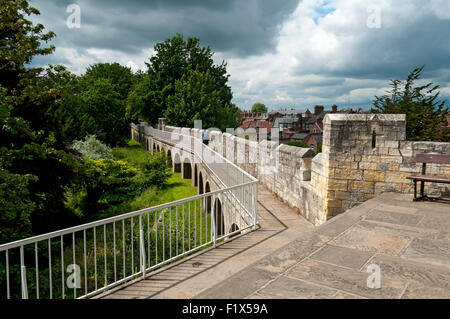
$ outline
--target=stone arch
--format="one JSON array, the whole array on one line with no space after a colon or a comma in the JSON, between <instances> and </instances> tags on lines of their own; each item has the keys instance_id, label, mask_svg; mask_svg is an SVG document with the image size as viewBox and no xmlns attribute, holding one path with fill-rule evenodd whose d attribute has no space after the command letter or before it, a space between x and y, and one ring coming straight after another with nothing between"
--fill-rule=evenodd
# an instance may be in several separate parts
<instances>
[{"instance_id":1,"label":"stone arch","mask_svg":"<svg viewBox=\"0 0 450 319\"><path fill-rule=\"evenodd\" d=\"M216 237L220 237L225 234L226 230L225 229L224 218L222 210L222 204L219 198L215 198L214 209L215 227L216 233Z\"/></svg>"},{"instance_id":2,"label":"stone arch","mask_svg":"<svg viewBox=\"0 0 450 319\"><path fill-rule=\"evenodd\" d=\"M211 212L211 196L207 196L206 199L205 208L207 213ZM205 185L205 194L211 192L209 181L207 181Z\"/></svg>"},{"instance_id":3,"label":"stone arch","mask_svg":"<svg viewBox=\"0 0 450 319\"><path fill-rule=\"evenodd\" d=\"M198 165L196 164L194 164L194 186L198 186Z\"/></svg>"},{"instance_id":4,"label":"stone arch","mask_svg":"<svg viewBox=\"0 0 450 319\"><path fill-rule=\"evenodd\" d=\"M174 172L181 173L182 173L182 166L180 156L178 153L175 153L174 158Z\"/></svg>"},{"instance_id":5,"label":"stone arch","mask_svg":"<svg viewBox=\"0 0 450 319\"><path fill-rule=\"evenodd\" d=\"M199 195L203 194L204 193L203 176L201 172L200 171L199 176L198 191Z\"/></svg>"},{"instance_id":6,"label":"stone arch","mask_svg":"<svg viewBox=\"0 0 450 319\"><path fill-rule=\"evenodd\" d=\"M192 165L190 160L187 156L186 158L184 158L182 165L182 177L185 179L192 179Z\"/></svg>"},{"instance_id":7,"label":"stone arch","mask_svg":"<svg viewBox=\"0 0 450 319\"><path fill-rule=\"evenodd\" d=\"M173 167L172 158L172 154L170 148L167 152L167 162L166 162L169 167L171 168Z\"/></svg>"}]
</instances>

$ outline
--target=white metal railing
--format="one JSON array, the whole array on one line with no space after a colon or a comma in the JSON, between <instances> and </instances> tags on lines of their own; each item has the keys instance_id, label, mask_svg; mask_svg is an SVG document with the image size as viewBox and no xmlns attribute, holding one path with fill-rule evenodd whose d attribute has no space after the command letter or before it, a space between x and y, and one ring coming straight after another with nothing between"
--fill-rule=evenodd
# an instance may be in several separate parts
<instances>
[{"instance_id":1,"label":"white metal railing","mask_svg":"<svg viewBox=\"0 0 450 319\"><path fill-rule=\"evenodd\" d=\"M257 222L256 215L257 180L229 161L220 166L216 163L203 163L224 185L222 189L169 203L93 222L86 224L0 245L0 298L14 299L19 298L25 299L88 298L138 277L144 277L157 268L205 248L234 235L253 229ZM153 137L163 140L167 132L152 129ZM224 173L227 169L244 182L238 184L239 180L228 178ZM186 144L184 149L200 156ZM217 154L205 145L200 149ZM189 139L189 144L194 143L193 139Z\"/></svg>"},{"instance_id":2,"label":"white metal railing","mask_svg":"<svg viewBox=\"0 0 450 319\"><path fill-rule=\"evenodd\" d=\"M194 154L196 162L204 165L218 180L224 188L253 182L257 183L257 179L249 174L241 168L215 151L210 147L204 144L202 140L193 136L176 132L177 131L170 132L159 130L146 125L142 126L140 125L133 128L139 132L143 132L145 136L150 136L174 147ZM239 203L246 203L245 198L249 196L249 195L241 189L236 189L231 193ZM244 206L249 214L251 213L248 208Z\"/></svg>"}]
</instances>

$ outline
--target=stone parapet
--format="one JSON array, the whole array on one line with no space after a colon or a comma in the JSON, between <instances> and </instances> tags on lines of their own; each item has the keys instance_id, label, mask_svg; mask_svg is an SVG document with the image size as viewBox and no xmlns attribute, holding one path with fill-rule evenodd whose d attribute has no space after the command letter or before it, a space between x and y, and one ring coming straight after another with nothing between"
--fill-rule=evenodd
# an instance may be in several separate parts
<instances>
[{"instance_id":1,"label":"stone parapet","mask_svg":"<svg viewBox=\"0 0 450 319\"><path fill-rule=\"evenodd\" d=\"M286 145L282 145L266 140L259 142L225 133L210 131L210 147L255 177L280 198L291 206L298 208L300 214L316 225L320 224L337 215L355 206L384 192L412 193L413 185L405 176L421 173L421 164L415 162L415 155L422 153L431 153L450 154L450 143L420 142L406 141L406 115L384 114L327 114L323 120L324 127L322 153L317 155L311 150ZM450 190L448 186L440 184L426 183L426 193L436 195L450 195ZM450 165L427 165L427 173L439 175L450 176ZM181 129L165 125L167 131L179 131L201 139L203 130L195 129Z\"/></svg>"}]
</instances>

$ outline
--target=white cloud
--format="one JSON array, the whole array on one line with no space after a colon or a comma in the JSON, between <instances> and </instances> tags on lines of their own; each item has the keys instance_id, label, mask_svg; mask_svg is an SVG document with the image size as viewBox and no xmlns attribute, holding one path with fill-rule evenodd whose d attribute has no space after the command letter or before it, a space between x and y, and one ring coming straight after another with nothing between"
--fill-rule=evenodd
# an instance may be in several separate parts
<instances>
[{"instance_id":1,"label":"white cloud","mask_svg":"<svg viewBox=\"0 0 450 319\"><path fill-rule=\"evenodd\" d=\"M189 20L179 32L198 31L204 45L214 44L224 49L216 52L214 59L219 64L223 58L228 64L228 70L235 103L241 107L248 108L258 100L273 108L281 106L310 107L315 104L347 106L349 102L356 105L369 106L375 95L384 94L392 78L404 79L413 68L426 64L425 75L429 80L441 85L444 98L450 96L450 31L450 0L444 0L325 0L302 0L294 11L283 19L273 41L266 41L273 38L273 25L269 32L260 25L274 14L270 6L266 10L269 14L261 20L257 19L259 13L252 9L259 2L239 3L238 7L231 5L226 9L209 11L201 7L201 17L188 16L190 12L178 7L167 10L146 8L138 11L141 5L139 1L134 1L131 6L136 9L132 14L129 8L116 17L116 6L99 12L96 3L82 0L86 21L83 34L73 31L60 38L64 44L56 50L55 58L80 75L86 67L95 62L118 62L135 70L147 68L145 64L154 52L150 47L161 33L159 29L166 29L168 16L174 21ZM371 13L367 10L372 4L380 8L381 28L369 28L366 21ZM240 35L243 31L241 24L256 29L246 38L249 43L241 45ZM220 32L216 29L218 21L228 21L226 32ZM252 45L259 46L262 42L267 46L265 53L255 54L261 50L250 50ZM252 12L245 20L241 17L248 12ZM79 41L80 45L71 45L70 41ZM64 24L64 15L57 21ZM100 27L113 28L106 30L104 34ZM243 51L252 53L236 54ZM129 45L127 38L133 39ZM102 46L106 42L112 46Z\"/></svg>"},{"instance_id":2,"label":"white cloud","mask_svg":"<svg viewBox=\"0 0 450 319\"><path fill-rule=\"evenodd\" d=\"M365 106L369 105L376 95L384 94L389 84L390 79L398 76L402 79L415 67L432 62L433 56L421 55L421 41L430 46L434 44L432 40L426 38L424 33L415 35L407 32L414 32L410 28L416 24L427 22L433 23L433 16L429 14L435 3L430 6L419 1L396 0L395 2L386 0L375 1L339 0L328 1L316 0L303 0L297 9L281 26L276 52L253 57L229 59L229 71L232 75L231 80L237 102L248 108L254 101L258 100L274 107L289 104L300 107L310 106L317 103L324 103L329 106L334 103L351 104L359 103ZM368 28L366 21L370 14L367 10L368 6L375 3L380 9L383 28L377 29ZM317 12L323 10L325 4L328 12L319 16ZM449 50L448 43L440 43ZM263 94L258 93L263 87Z\"/></svg>"}]
</instances>

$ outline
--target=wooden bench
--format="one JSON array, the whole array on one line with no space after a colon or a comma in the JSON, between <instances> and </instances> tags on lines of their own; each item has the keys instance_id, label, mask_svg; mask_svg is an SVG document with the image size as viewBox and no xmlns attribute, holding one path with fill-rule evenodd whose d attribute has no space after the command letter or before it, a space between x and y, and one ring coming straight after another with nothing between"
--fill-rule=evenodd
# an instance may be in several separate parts
<instances>
[{"instance_id":1,"label":"wooden bench","mask_svg":"<svg viewBox=\"0 0 450 319\"><path fill-rule=\"evenodd\" d=\"M412 175L405 178L413 180L414 184L414 201L418 201L427 197L424 194L424 186L425 182L440 183L450 184L450 177L442 176L430 175L426 175L426 164L450 164L450 155L434 154L417 154L416 157L416 162L422 163L422 175ZM421 182L420 197L417 197L417 182Z\"/></svg>"}]
</instances>

